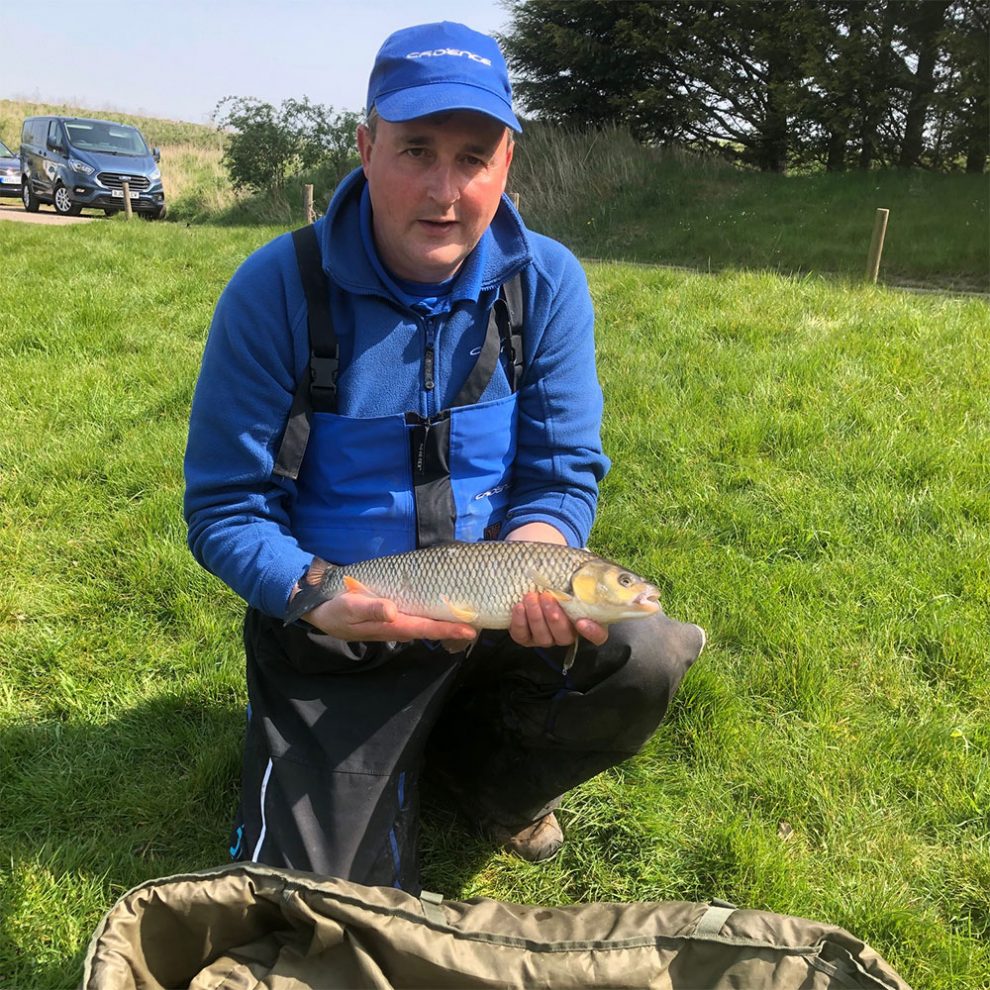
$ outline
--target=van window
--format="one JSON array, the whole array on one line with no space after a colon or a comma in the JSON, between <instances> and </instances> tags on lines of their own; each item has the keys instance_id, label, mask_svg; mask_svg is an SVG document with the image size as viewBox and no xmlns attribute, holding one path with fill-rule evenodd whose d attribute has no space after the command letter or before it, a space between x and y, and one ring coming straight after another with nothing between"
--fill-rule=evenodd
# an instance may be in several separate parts
<instances>
[{"instance_id":1,"label":"van window","mask_svg":"<svg viewBox=\"0 0 990 990\"><path fill-rule=\"evenodd\" d=\"M140 133L133 127L96 121L66 121L65 125L68 133L70 144L81 150L129 156L147 157L150 153Z\"/></svg>"},{"instance_id":2,"label":"van window","mask_svg":"<svg viewBox=\"0 0 990 990\"><path fill-rule=\"evenodd\" d=\"M49 141L57 146L62 144L61 132L57 120L52 120L50 123L47 136Z\"/></svg>"},{"instance_id":3,"label":"van window","mask_svg":"<svg viewBox=\"0 0 990 990\"><path fill-rule=\"evenodd\" d=\"M37 119L26 121L24 125L22 139L23 143L36 146L44 144L44 127L45 121Z\"/></svg>"}]
</instances>

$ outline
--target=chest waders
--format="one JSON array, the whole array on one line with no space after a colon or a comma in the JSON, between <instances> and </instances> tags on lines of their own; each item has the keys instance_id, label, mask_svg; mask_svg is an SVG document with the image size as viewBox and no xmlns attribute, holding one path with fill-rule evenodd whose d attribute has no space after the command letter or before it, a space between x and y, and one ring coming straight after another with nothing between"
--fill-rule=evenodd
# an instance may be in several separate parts
<instances>
[{"instance_id":1,"label":"chest waders","mask_svg":"<svg viewBox=\"0 0 990 990\"><path fill-rule=\"evenodd\" d=\"M427 764L472 817L517 826L553 809L562 793L638 751L659 724L681 677L700 651L704 638L696 626L658 617L614 625L603 648L582 641L573 670L561 672L565 648L536 650L519 647L505 633L483 632L468 659L431 643L364 643L340 641L302 623L284 628L282 621L249 608L245 621L249 708L244 753L241 804L230 847L231 857L418 892L419 787L422 768ZM298 387L274 472L298 480L299 502L293 513L292 530L305 548L340 564L450 538L481 539L505 519L515 446L516 388L522 375L518 279L503 287L492 312L477 363L451 407L427 419L416 414L362 419L337 414L338 343L332 329L326 278L312 227L293 235L309 306L310 374ZM479 402L505 348L509 356L511 395L491 402Z\"/></svg>"},{"instance_id":2,"label":"chest waders","mask_svg":"<svg viewBox=\"0 0 990 990\"><path fill-rule=\"evenodd\" d=\"M338 414L339 348L331 317L328 285L315 232L309 227L294 232L293 239L307 301L310 352L309 375L299 383L274 469L276 474L298 481L298 495L291 511L291 530L301 545L316 555L340 564L405 551L451 539L475 541L496 535L507 511L516 443L517 391L522 375L522 292L519 274L503 286L489 316L485 338L474 367L448 409L426 418L415 412L361 419ZM511 394L491 401L479 402L497 368L503 351L508 355L506 370ZM424 355L423 388L435 390L433 350L429 348Z\"/></svg>"}]
</instances>

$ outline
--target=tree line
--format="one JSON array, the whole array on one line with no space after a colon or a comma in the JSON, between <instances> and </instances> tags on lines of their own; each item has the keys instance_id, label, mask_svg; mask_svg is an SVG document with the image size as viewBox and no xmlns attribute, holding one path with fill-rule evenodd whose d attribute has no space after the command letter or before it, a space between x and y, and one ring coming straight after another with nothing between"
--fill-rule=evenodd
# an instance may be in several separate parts
<instances>
[{"instance_id":1,"label":"tree line","mask_svg":"<svg viewBox=\"0 0 990 990\"><path fill-rule=\"evenodd\" d=\"M515 91L527 112L559 124L582 127L622 123L643 143L682 145L717 154L768 172L821 166L831 171L893 166L981 172L986 168L990 127L990 4L981 0L610 0L507 0L511 27L499 37L515 78Z\"/></svg>"}]
</instances>

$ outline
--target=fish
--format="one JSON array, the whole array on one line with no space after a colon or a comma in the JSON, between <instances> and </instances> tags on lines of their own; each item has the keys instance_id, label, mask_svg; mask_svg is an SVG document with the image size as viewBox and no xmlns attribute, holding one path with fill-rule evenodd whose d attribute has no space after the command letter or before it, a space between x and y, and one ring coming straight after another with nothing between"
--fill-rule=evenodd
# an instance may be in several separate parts
<instances>
[{"instance_id":1,"label":"fish","mask_svg":"<svg viewBox=\"0 0 990 990\"><path fill-rule=\"evenodd\" d=\"M513 607L529 592L549 592L572 621L587 617L605 626L621 620L646 617L660 611L659 590L647 580L619 564L584 549L532 541L469 542L451 541L416 550L336 566L317 558L305 576L284 621L289 625L317 606L348 590L391 600L401 612L417 616L464 623L478 629L507 629L510 624Z\"/></svg>"}]
</instances>

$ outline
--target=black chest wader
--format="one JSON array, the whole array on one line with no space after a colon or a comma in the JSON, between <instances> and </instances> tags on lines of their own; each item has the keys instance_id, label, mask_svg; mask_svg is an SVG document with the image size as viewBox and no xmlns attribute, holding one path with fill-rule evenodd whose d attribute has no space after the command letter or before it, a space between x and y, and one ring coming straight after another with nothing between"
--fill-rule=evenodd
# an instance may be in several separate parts
<instances>
[{"instance_id":1,"label":"black chest wader","mask_svg":"<svg viewBox=\"0 0 990 990\"><path fill-rule=\"evenodd\" d=\"M524 824L553 809L567 790L636 753L657 728L684 673L700 653L704 640L698 627L659 617L616 624L603 648L582 642L571 670L562 672L565 648L529 649L518 646L503 632L483 631L470 655L450 654L434 643L349 643L248 609L244 627L249 701L240 808L230 847L231 858L419 892L419 798L424 766L471 816L511 826ZM312 411L335 411L339 352L331 321L327 281L312 227L293 234L309 309L310 377L298 389L275 469L278 474L297 478L304 457ZM444 423L450 422L446 411L429 420L410 420L418 544L452 538L454 525ZM500 291L478 361L453 405L476 403L506 347L513 391L522 377L519 276Z\"/></svg>"}]
</instances>

